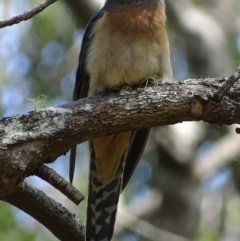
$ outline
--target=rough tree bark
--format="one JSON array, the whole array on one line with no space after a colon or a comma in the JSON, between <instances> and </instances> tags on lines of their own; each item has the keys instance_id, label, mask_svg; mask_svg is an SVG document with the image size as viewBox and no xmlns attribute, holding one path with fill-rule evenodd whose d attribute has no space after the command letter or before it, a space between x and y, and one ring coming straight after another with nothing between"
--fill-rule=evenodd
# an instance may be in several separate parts
<instances>
[{"instance_id":1,"label":"rough tree bark","mask_svg":"<svg viewBox=\"0 0 240 241\"><path fill-rule=\"evenodd\" d=\"M30 188L25 187L24 178L33 174L44 163L52 162L59 156L64 154L74 145L98 136L147 127L173 124L185 121L205 121L213 124L226 125L240 123L240 84L236 84L221 100L215 98L215 94L222 85L223 79L188 80L177 83L166 83L158 86L134 89L125 89L117 93L113 93L79 100L73 103L56 107L51 107L38 111L34 111L21 115L10 117L4 117L0 121L0 198L20 208L29 213L46 226L61 240L77 240L74 236L71 239L71 234L63 234L61 229L56 230L50 226L47 226L45 221L40 218L30 210L21 202L24 192L27 198ZM59 207L57 215L64 216L60 206L55 201L50 200L46 206L41 209L41 213L49 213L49 207L54 204ZM82 230L82 224L76 220L76 224L73 228ZM41 199L36 199L36 207L42 203ZM71 215L65 215L65 221L71 219ZM54 222L57 226L58 219L54 216ZM31 197L25 201L31 203ZM38 197L42 195L36 191ZM83 230L80 234L84 237ZM72 217L72 222L75 222Z\"/></svg>"}]
</instances>

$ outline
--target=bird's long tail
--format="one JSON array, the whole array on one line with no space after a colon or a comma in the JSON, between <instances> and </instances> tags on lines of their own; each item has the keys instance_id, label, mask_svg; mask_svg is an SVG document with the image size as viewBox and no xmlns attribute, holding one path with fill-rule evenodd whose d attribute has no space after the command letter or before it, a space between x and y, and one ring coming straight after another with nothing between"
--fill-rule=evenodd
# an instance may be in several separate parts
<instances>
[{"instance_id":1,"label":"bird's long tail","mask_svg":"<svg viewBox=\"0 0 240 241\"><path fill-rule=\"evenodd\" d=\"M101 183L99 179L97 174L96 167L93 154L91 157L90 165L89 184L89 188L88 205L87 212L86 235L86 241L110 241L113 235L118 202L122 184L124 164L125 160L125 153L122 157L121 163L115 176L111 182L107 184Z\"/></svg>"}]
</instances>

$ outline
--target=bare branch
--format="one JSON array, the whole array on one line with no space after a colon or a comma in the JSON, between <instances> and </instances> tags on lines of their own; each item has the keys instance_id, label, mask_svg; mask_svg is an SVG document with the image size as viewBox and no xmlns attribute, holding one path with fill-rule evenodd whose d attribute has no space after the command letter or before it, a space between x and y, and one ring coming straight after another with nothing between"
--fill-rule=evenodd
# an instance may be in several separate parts
<instances>
[{"instance_id":1,"label":"bare branch","mask_svg":"<svg viewBox=\"0 0 240 241\"><path fill-rule=\"evenodd\" d=\"M7 27L5 26L10 26L18 23L22 21L25 21L31 18L37 14L42 11L46 8L51 4L57 1L58 0L45 0L44 2L38 5L32 9L24 12L24 13L21 14L7 19L0 20L0 28Z\"/></svg>"},{"instance_id":2,"label":"bare branch","mask_svg":"<svg viewBox=\"0 0 240 241\"><path fill-rule=\"evenodd\" d=\"M65 195L66 196L77 205L84 199L84 197L79 191L63 178L52 169L44 165L41 165L36 171L34 174L44 180L50 184Z\"/></svg>"},{"instance_id":3,"label":"bare branch","mask_svg":"<svg viewBox=\"0 0 240 241\"><path fill-rule=\"evenodd\" d=\"M47 228L59 239L63 241L85 241L85 230L84 225L79 222L79 220L64 207L49 197L41 191L25 183L23 183L16 188L15 192L8 196L6 196L3 200L19 208L30 215L41 223Z\"/></svg>"},{"instance_id":4,"label":"bare branch","mask_svg":"<svg viewBox=\"0 0 240 241\"><path fill-rule=\"evenodd\" d=\"M42 110L12 117L3 118L0 122L0 196L8 195L14 190L16 185L27 176L32 175L38 168L41 164L54 161L57 157L66 153L72 146L92 138L99 136L148 127L173 124L185 121L197 121L202 120L213 124L226 125L235 123L240 124L240 119L239 90L240 84L235 84L226 97L222 102L216 102L210 97L209 93L215 93L221 86L217 79L206 79L202 81L196 80L188 80L182 83L166 83L153 88L137 89L130 91L124 90L117 94L111 94L82 99L72 103L63 106L46 108Z\"/></svg>"},{"instance_id":5,"label":"bare branch","mask_svg":"<svg viewBox=\"0 0 240 241\"><path fill-rule=\"evenodd\" d=\"M58 229L62 224L51 226L51 222L56 224L55 219L59 218L57 212L62 209L58 204L41 192L25 184L21 184L26 176L32 175L43 163L52 162L59 156L67 152L73 145L98 136L155 126L173 124L185 121L197 121L201 120L216 124L226 125L240 122L240 84L236 83L229 91L222 101L214 101L213 94L222 86L222 82L218 79L190 80L178 83L167 83L143 89L123 90L118 93L114 93L82 99L63 106L47 108L37 112L33 111L25 114L12 117L5 117L0 120L0 197L30 214L42 223L57 236L64 235L69 239L59 238L63 240L74 240L75 232L70 236L65 234L71 229L65 227L66 232ZM72 219L72 226L76 233L76 237L83 237L83 228L77 221ZM61 215L71 218L67 210L63 210ZM40 213L35 207L43 207ZM41 214L50 210L47 216ZM39 176L46 175L40 170ZM27 205L27 198L32 205ZM35 202L31 201L34 196ZM55 227L59 227L56 232Z\"/></svg>"}]
</instances>

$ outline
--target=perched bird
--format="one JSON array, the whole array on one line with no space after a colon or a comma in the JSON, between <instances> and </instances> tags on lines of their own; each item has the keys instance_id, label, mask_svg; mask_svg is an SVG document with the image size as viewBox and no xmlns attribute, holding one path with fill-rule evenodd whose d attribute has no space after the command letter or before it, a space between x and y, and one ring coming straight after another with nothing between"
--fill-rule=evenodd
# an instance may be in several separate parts
<instances>
[{"instance_id":1,"label":"perched bird","mask_svg":"<svg viewBox=\"0 0 240 241\"><path fill-rule=\"evenodd\" d=\"M162 79L167 75L171 74L171 69L168 38L165 29L166 16L165 15L165 5L164 0L107 0L101 10L95 15L91 19L86 28L81 47L75 85L73 95L73 100L102 93L123 85L135 85L143 81L149 76L155 75ZM149 133L149 129L141 129L143 130L131 131L95 138L89 141L90 153L89 191L88 200L86 232L86 241L108 241L112 239L113 234L119 196L127 184L138 163L147 140ZM72 183L75 163L76 147L71 149L70 164L70 181Z\"/></svg>"}]
</instances>

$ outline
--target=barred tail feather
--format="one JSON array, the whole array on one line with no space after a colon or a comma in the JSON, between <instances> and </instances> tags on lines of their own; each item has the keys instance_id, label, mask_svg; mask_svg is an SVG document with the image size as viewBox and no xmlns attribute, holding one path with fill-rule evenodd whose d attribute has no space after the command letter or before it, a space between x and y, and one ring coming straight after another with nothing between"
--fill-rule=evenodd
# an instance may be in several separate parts
<instances>
[{"instance_id":1,"label":"barred tail feather","mask_svg":"<svg viewBox=\"0 0 240 241\"><path fill-rule=\"evenodd\" d=\"M87 213L86 236L86 241L110 241L113 235L119 197L121 190L123 174L124 164L125 155L123 155L121 164L114 178L110 183L106 184L102 184L99 180L96 171L96 167L94 162L94 158L91 158L90 168L89 185L89 189L88 204Z\"/></svg>"}]
</instances>

